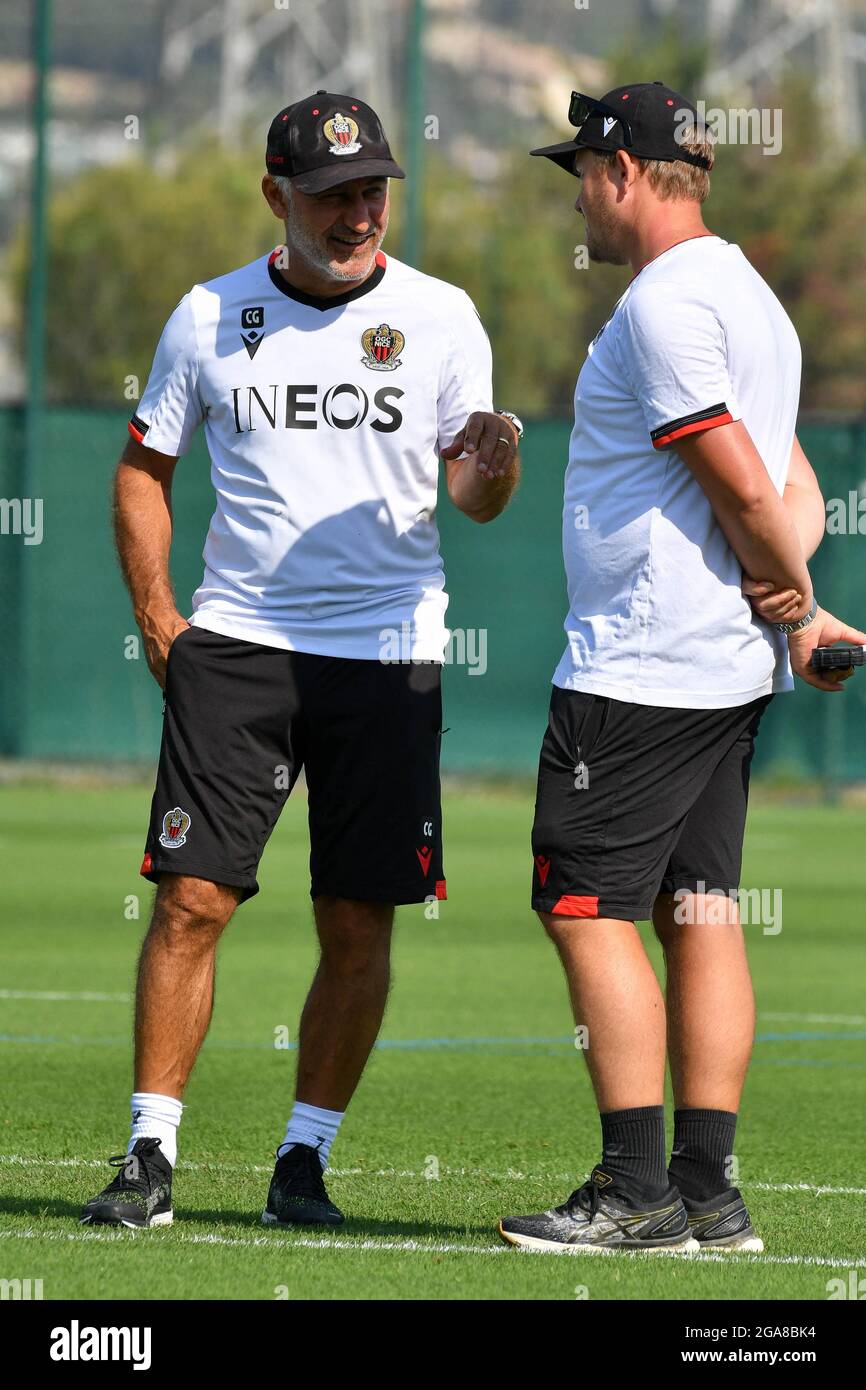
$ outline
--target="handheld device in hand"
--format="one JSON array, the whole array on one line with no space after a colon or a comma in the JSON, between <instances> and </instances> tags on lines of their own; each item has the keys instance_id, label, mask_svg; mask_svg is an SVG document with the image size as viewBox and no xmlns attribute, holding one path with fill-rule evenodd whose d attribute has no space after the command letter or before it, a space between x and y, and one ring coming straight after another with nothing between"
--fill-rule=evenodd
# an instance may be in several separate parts
<instances>
[{"instance_id":1,"label":"handheld device in hand","mask_svg":"<svg viewBox=\"0 0 866 1390\"><path fill-rule=\"evenodd\" d=\"M866 646L838 646L836 647L818 647L813 650L810 663L813 670L824 671L849 668L866 664Z\"/></svg>"}]
</instances>

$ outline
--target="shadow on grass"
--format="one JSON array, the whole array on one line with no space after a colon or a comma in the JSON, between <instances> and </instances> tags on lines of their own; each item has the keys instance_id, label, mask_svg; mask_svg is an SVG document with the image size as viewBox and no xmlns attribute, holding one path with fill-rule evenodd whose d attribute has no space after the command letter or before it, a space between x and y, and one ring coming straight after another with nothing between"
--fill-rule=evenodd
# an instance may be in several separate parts
<instances>
[{"instance_id":1,"label":"shadow on grass","mask_svg":"<svg viewBox=\"0 0 866 1390\"><path fill-rule=\"evenodd\" d=\"M186 1208L181 1211L175 1210L175 1229L194 1222L207 1225L236 1227L266 1237L270 1233L283 1237L289 1236L321 1238L360 1239L376 1237L380 1238L428 1240L469 1240L493 1236L496 1228L488 1224L470 1226L418 1221L348 1219L339 1226L311 1225L262 1226L261 1221L261 1209L251 1213L244 1213L213 1210L195 1210Z\"/></svg>"},{"instance_id":2,"label":"shadow on grass","mask_svg":"<svg viewBox=\"0 0 866 1390\"><path fill-rule=\"evenodd\" d=\"M322 1225L294 1226L261 1226L261 1208L244 1212L210 1209L175 1208L173 1227L152 1229L183 1231L194 1224L220 1228L228 1228L267 1239L270 1232L283 1238L290 1236L319 1239L329 1237L360 1240L372 1238L426 1241L492 1239L496 1229L491 1223L472 1226L416 1221L397 1221L350 1219L340 1226L330 1227ZM74 1203L67 1200L5 1197L0 1199L0 1214L33 1219L66 1220L79 1229L83 1202ZM125 1230L130 1228L88 1226L88 1230Z\"/></svg>"},{"instance_id":3,"label":"shadow on grass","mask_svg":"<svg viewBox=\"0 0 866 1390\"><path fill-rule=\"evenodd\" d=\"M77 1203L56 1199L2 1197L0 1201L0 1214L6 1214L20 1216L63 1218L74 1218L77 1226L85 1199Z\"/></svg>"}]
</instances>

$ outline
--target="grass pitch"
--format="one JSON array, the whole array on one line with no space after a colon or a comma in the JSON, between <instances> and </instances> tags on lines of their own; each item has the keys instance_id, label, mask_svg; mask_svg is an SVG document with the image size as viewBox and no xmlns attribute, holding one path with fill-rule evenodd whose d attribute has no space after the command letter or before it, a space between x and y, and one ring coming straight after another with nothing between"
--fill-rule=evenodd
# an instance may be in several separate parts
<instances>
[{"instance_id":1,"label":"grass pitch","mask_svg":"<svg viewBox=\"0 0 866 1390\"><path fill-rule=\"evenodd\" d=\"M144 784L106 787L7 786L0 791L0 853L3 862L0 993L0 1046L4 1078L0 1133L0 1278L42 1279L45 1299L251 1299L827 1299L829 1280L866 1276L866 1193L862 1171L866 1070L862 961L866 811L753 807L747 839L743 886L782 890L782 931L747 928L759 1007L758 1036L738 1131L739 1182L767 1248L764 1256L537 1256L503 1246L494 1234L497 1218L563 1201L598 1158L599 1126L582 1055L572 1045L572 1024L558 962L528 906L530 794L451 789L444 807L449 898L434 921L419 907L399 910L392 998L380 1041L332 1153L329 1188L350 1219L335 1234L270 1231L259 1225L273 1159L290 1109L295 1055L291 1042L314 965L303 792L296 791L265 854L259 898L240 909L221 946L214 1022L188 1091L174 1189L175 1223L171 1229L121 1233L78 1226L79 1207L112 1175L104 1160L127 1146L132 972L154 890L137 876L151 791ZM661 955L647 926L644 936L660 973Z\"/></svg>"}]
</instances>

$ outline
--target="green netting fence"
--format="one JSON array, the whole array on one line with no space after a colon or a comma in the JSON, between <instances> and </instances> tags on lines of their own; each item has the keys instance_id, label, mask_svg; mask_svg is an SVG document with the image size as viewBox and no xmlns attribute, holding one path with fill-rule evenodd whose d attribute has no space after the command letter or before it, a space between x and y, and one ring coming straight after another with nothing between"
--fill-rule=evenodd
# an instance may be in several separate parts
<instances>
[{"instance_id":1,"label":"green netting fence","mask_svg":"<svg viewBox=\"0 0 866 1390\"><path fill-rule=\"evenodd\" d=\"M14 512L4 505L0 552L0 755L43 760L152 761L158 751L162 698L142 658L128 659L135 626L113 550L109 509L111 477L126 434L126 416L119 412L54 408L44 412L34 493L43 503L42 541L29 545L13 530ZM550 677L562 650L566 604L560 545L562 485L570 421L529 421L524 446L524 482L507 513L490 526L479 527L455 511L442 490L439 521L451 602L448 617L450 628L469 635L468 662L447 666L444 767L451 770L520 774L533 770L545 722ZM802 688L773 702L763 728L755 771L794 778L822 778L829 785L866 778L866 676L862 675L837 697ZM799 433L826 495L844 507L847 532L828 537L811 565L821 603L862 627L866 622L866 424L804 422ZM201 552L214 501L202 435L175 472L173 574L181 610L187 613L202 570ZM9 407L0 411L0 506L23 496L23 412ZM459 635L451 650L460 655Z\"/></svg>"}]
</instances>

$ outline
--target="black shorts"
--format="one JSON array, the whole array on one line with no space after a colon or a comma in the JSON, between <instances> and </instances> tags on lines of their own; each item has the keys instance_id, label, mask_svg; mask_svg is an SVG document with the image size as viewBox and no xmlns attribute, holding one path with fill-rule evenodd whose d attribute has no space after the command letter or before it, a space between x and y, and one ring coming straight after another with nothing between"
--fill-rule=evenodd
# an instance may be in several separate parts
<instances>
[{"instance_id":1,"label":"black shorts","mask_svg":"<svg viewBox=\"0 0 866 1390\"><path fill-rule=\"evenodd\" d=\"M328 895L401 904L446 897L442 855L439 762L442 722L440 666L342 658L288 651L228 637L194 626L181 632L170 647L166 677L163 737L142 875L156 883L163 871L190 875L243 888L242 901L258 892L257 869L264 847L302 767L305 771L309 805L311 896Z\"/></svg>"},{"instance_id":2,"label":"black shorts","mask_svg":"<svg viewBox=\"0 0 866 1390\"><path fill-rule=\"evenodd\" d=\"M649 920L656 896L682 891L728 894L739 887L750 768L759 721L772 695L735 708L700 710L647 706L554 687L547 729L541 751L532 845L534 860L532 904L537 911L572 917Z\"/></svg>"}]
</instances>

